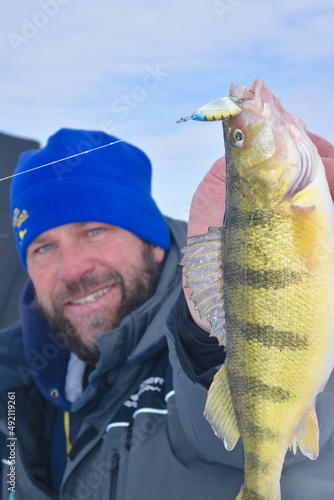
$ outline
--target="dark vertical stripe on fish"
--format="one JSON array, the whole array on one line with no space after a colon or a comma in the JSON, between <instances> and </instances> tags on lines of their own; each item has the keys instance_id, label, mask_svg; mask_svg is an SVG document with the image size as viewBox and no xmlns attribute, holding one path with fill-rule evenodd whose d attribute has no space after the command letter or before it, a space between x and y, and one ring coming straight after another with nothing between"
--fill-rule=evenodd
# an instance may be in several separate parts
<instances>
[{"instance_id":1,"label":"dark vertical stripe on fish","mask_svg":"<svg viewBox=\"0 0 334 500\"><path fill-rule=\"evenodd\" d=\"M276 432L268 428L262 427L256 424L252 421L247 420L243 423L242 427L244 431L255 437L259 441L273 441L277 440L282 436L277 432Z\"/></svg>"},{"instance_id":2,"label":"dark vertical stripe on fish","mask_svg":"<svg viewBox=\"0 0 334 500\"><path fill-rule=\"evenodd\" d=\"M258 397L264 400L272 401L276 403L281 403L285 401L291 400L293 397L289 391L281 387L277 386L271 386L262 381L255 377L248 377L240 375L233 374L233 376L231 375L232 386L235 397L241 397L247 394L252 393L253 397Z\"/></svg>"},{"instance_id":3,"label":"dark vertical stripe on fish","mask_svg":"<svg viewBox=\"0 0 334 500\"><path fill-rule=\"evenodd\" d=\"M241 266L235 262L231 261L226 261L224 265L224 281L227 286L235 286L239 284L246 284L246 285L256 289L271 289L275 290L282 289L292 284L301 282L305 276L305 273L297 273L289 269L266 270L260 269L253 269Z\"/></svg>"},{"instance_id":4,"label":"dark vertical stripe on fish","mask_svg":"<svg viewBox=\"0 0 334 500\"><path fill-rule=\"evenodd\" d=\"M244 460L247 461L247 465L252 469L258 471L259 471L263 474L268 474L270 470L270 463L260 461L259 457L254 453L247 451L245 451L244 456Z\"/></svg>"},{"instance_id":5,"label":"dark vertical stripe on fish","mask_svg":"<svg viewBox=\"0 0 334 500\"><path fill-rule=\"evenodd\" d=\"M268 348L275 348L281 351L288 349L293 351L300 350L307 350L310 343L306 335L304 335L288 331L283 331L277 330L271 325L262 325L244 322L238 319L237 315L233 314L233 315L226 314L225 319L228 326L231 329L244 337L246 341L258 342Z\"/></svg>"},{"instance_id":6,"label":"dark vertical stripe on fish","mask_svg":"<svg viewBox=\"0 0 334 500\"><path fill-rule=\"evenodd\" d=\"M264 496L250 489L246 488L244 488L243 491L243 498L246 500L267 500L268 497L264 497Z\"/></svg>"}]
</instances>

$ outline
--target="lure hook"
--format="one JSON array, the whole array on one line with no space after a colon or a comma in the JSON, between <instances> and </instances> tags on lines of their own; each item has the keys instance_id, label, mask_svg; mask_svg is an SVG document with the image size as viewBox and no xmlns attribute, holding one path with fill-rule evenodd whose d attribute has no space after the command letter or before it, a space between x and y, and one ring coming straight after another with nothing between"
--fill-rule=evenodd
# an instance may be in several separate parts
<instances>
[{"instance_id":1,"label":"lure hook","mask_svg":"<svg viewBox=\"0 0 334 500\"><path fill-rule=\"evenodd\" d=\"M179 123L188 121L192 119L192 117L190 116L188 117L183 117L176 121L175 123Z\"/></svg>"}]
</instances>

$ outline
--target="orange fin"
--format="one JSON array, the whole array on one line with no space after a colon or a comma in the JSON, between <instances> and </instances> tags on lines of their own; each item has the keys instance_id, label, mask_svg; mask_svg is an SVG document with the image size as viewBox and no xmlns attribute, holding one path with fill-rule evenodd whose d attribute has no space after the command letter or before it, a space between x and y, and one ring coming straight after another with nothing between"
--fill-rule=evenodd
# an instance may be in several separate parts
<instances>
[{"instance_id":1,"label":"orange fin","mask_svg":"<svg viewBox=\"0 0 334 500\"><path fill-rule=\"evenodd\" d=\"M240 433L233 405L228 372L226 365L224 363L216 374L209 390L206 404L204 414L211 425L216 435L224 441L225 448L229 451L234 448L240 436Z\"/></svg>"},{"instance_id":2,"label":"orange fin","mask_svg":"<svg viewBox=\"0 0 334 500\"><path fill-rule=\"evenodd\" d=\"M290 448L292 447L293 452L295 455L298 446L303 454L312 460L314 460L318 457L319 451L319 431L318 422L316 414L315 406L314 401L312 404L306 411L295 434L294 434Z\"/></svg>"}]
</instances>

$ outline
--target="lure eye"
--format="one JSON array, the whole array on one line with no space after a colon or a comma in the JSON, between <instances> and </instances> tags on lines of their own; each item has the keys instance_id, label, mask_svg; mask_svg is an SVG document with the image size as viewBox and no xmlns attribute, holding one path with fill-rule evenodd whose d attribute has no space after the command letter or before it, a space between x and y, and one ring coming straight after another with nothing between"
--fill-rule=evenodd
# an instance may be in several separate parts
<instances>
[{"instance_id":1,"label":"lure eye","mask_svg":"<svg viewBox=\"0 0 334 500\"><path fill-rule=\"evenodd\" d=\"M242 146L244 142L244 136L243 132L239 129L233 129L231 132L230 137L230 141L232 146L238 148Z\"/></svg>"}]
</instances>

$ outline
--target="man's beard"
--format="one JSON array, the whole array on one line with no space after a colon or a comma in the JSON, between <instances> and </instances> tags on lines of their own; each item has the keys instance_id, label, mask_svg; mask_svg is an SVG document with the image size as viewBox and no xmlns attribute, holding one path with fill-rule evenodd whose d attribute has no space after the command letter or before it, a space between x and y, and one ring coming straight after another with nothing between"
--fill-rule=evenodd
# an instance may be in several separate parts
<instances>
[{"instance_id":1,"label":"man's beard","mask_svg":"<svg viewBox=\"0 0 334 500\"><path fill-rule=\"evenodd\" d=\"M98 340L100 335L118 327L124 318L143 304L153 296L160 277L162 264L155 261L153 256L152 245L143 240L142 261L141 267L126 285L124 278L118 271L111 269L102 276L84 277L77 281L67 282L65 290L56 294L52 300L52 311L47 310L36 296L37 304L40 312L51 328L59 337L67 348L85 362L96 365L100 357L100 352ZM91 318L78 317L78 327L63 314L63 305L79 295L83 296L103 284L116 284L121 294L121 299L117 307L106 311L98 312ZM80 329L80 324L89 329L89 338L85 338Z\"/></svg>"}]
</instances>

